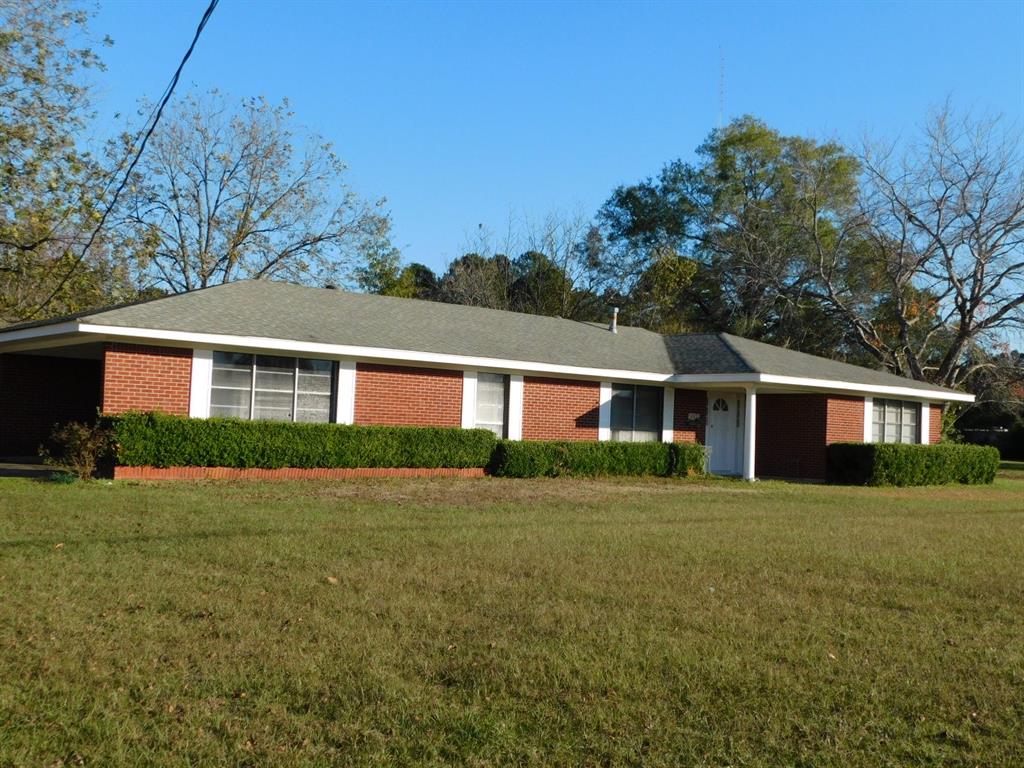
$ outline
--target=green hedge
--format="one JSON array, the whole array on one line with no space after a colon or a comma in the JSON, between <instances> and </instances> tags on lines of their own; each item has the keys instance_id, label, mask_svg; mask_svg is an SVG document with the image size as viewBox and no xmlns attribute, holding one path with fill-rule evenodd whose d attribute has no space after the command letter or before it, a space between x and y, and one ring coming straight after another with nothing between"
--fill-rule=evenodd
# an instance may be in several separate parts
<instances>
[{"instance_id":1,"label":"green hedge","mask_svg":"<svg viewBox=\"0 0 1024 768\"><path fill-rule=\"evenodd\" d=\"M994 447L946 443L931 445L849 443L837 443L827 446L828 481L835 483L884 486L916 486L958 483L969 484L992 483L999 465L999 453Z\"/></svg>"},{"instance_id":2,"label":"green hedge","mask_svg":"<svg viewBox=\"0 0 1024 768\"><path fill-rule=\"evenodd\" d=\"M504 477L573 476L579 477L608 476L683 476L704 471L704 446L692 444L554 441L506 441L498 442L489 470L493 474Z\"/></svg>"},{"instance_id":3,"label":"green hedge","mask_svg":"<svg viewBox=\"0 0 1024 768\"><path fill-rule=\"evenodd\" d=\"M128 413L102 419L112 429L116 463L123 466L184 466L248 468L382 468L393 467L430 468L441 467L456 468L487 467L492 473L507 477L629 475L682 476L704 472L704 447L696 444L499 441L488 430L452 428L369 426L252 421L218 418L198 419L155 413Z\"/></svg>"},{"instance_id":4,"label":"green hedge","mask_svg":"<svg viewBox=\"0 0 1024 768\"><path fill-rule=\"evenodd\" d=\"M491 459L496 440L490 431L477 429L309 424L268 421L248 421L221 418L197 419L153 413L129 413L109 418L114 434L117 464L128 466L217 466L237 468L382 468L397 467L420 468L462 468L485 467Z\"/></svg>"}]
</instances>

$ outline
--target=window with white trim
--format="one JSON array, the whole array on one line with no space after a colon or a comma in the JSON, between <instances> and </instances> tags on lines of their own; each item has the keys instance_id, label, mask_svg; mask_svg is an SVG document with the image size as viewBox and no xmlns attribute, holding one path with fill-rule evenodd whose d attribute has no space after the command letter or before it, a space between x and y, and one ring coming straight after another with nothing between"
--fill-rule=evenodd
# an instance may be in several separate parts
<instances>
[{"instance_id":1,"label":"window with white trim","mask_svg":"<svg viewBox=\"0 0 1024 768\"><path fill-rule=\"evenodd\" d=\"M874 398L872 405L872 442L899 443L920 443L920 403L915 402Z\"/></svg>"},{"instance_id":2,"label":"window with white trim","mask_svg":"<svg viewBox=\"0 0 1024 768\"><path fill-rule=\"evenodd\" d=\"M335 363L327 360L285 357L213 351L210 409L211 416L272 420L327 423L331 420Z\"/></svg>"},{"instance_id":3,"label":"window with white trim","mask_svg":"<svg viewBox=\"0 0 1024 768\"><path fill-rule=\"evenodd\" d=\"M614 441L635 442L655 442L661 440L663 388L613 383L611 401L611 425L610 439Z\"/></svg>"},{"instance_id":4,"label":"window with white trim","mask_svg":"<svg viewBox=\"0 0 1024 768\"><path fill-rule=\"evenodd\" d=\"M500 438L506 437L508 432L508 409L509 377L505 375L486 373L478 373L476 379L476 406L474 426L478 428L488 429L496 434Z\"/></svg>"}]
</instances>

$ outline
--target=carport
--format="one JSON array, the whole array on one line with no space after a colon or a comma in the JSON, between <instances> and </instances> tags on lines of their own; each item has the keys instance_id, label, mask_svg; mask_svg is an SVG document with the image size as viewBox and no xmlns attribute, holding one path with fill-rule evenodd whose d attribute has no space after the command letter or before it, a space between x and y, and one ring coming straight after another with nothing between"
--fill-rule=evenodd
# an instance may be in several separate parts
<instances>
[{"instance_id":1,"label":"carport","mask_svg":"<svg viewBox=\"0 0 1024 768\"><path fill-rule=\"evenodd\" d=\"M54 424L70 421L93 421L102 400L103 346L99 343L87 343L11 353L0 354L0 457L36 457L40 445L48 438Z\"/></svg>"}]
</instances>

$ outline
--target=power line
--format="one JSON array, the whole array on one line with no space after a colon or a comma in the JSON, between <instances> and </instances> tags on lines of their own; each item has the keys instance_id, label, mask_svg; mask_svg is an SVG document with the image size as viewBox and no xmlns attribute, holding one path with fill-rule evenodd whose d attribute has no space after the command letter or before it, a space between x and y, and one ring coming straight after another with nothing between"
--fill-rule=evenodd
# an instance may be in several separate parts
<instances>
[{"instance_id":1,"label":"power line","mask_svg":"<svg viewBox=\"0 0 1024 768\"><path fill-rule=\"evenodd\" d=\"M46 307L64 287L81 264L116 204L120 195L126 186L150 139L155 130L164 110L171 98L186 64L190 58L205 27L220 0L211 0L202 17L190 44L155 109L147 120L147 127L140 143L121 181L104 210L97 224L93 229L82 250L58 284L42 303L25 318L31 319Z\"/></svg>"}]
</instances>

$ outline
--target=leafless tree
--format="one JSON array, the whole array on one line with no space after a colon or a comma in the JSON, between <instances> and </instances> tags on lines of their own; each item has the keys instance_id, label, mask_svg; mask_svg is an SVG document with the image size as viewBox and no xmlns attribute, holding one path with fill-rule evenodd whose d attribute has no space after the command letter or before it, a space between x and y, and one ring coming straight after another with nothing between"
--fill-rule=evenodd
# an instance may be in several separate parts
<instances>
[{"instance_id":1,"label":"leafless tree","mask_svg":"<svg viewBox=\"0 0 1024 768\"><path fill-rule=\"evenodd\" d=\"M502 232L498 233L482 225L467 238L463 248L466 255L450 263L442 281L442 290L446 301L575 318L584 318L594 312L596 275L589 251L595 228L591 221L580 212L569 214L555 211L538 218L510 213Z\"/></svg>"},{"instance_id":2,"label":"leafless tree","mask_svg":"<svg viewBox=\"0 0 1024 768\"><path fill-rule=\"evenodd\" d=\"M898 373L948 386L957 386L992 359L978 351L1024 329L1024 161L1020 129L997 118L981 119L958 115L948 106L931 117L921 139L898 154L892 147L867 146L861 158L864 178L860 208L855 217L842 223L843 242L838 248L834 230L816 240L822 298L847 321L857 341L885 366Z\"/></svg>"},{"instance_id":3,"label":"leafless tree","mask_svg":"<svg viewBox=\"0 0 1024 768\"><path fill-rule=\"evenodd\" d=\"M390 223L382 202L363 202L344 182L345 166L328 144L315 135L296 137L286 102L275 106L259 98L234 105L216 91L204 96L190 96L162 123L137 170L115 226L125 237L125 246L133 253L139 281L179 293L241 278L281 278L302 282L342 281L359 252L379 248L388 237Z\"/></svg>"}]
</instances>

